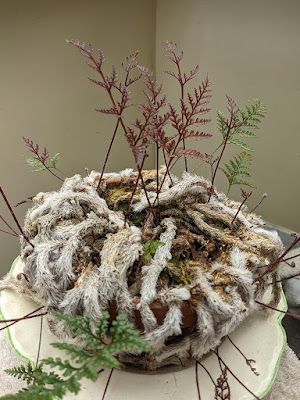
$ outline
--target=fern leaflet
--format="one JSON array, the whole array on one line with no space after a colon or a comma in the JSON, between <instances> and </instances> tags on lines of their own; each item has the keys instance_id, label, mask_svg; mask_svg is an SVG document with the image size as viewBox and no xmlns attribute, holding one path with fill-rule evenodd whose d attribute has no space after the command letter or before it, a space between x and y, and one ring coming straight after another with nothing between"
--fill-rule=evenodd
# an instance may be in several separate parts
<instances>
[{"instance_id":1,"label":"fern leaflet","mask_svg":"<svg viewBox=\"0 0 300 400\"><path fill-rule=\"evenodd\" d=\"M227 142L229 144L235 144L239 146L248 151L253 151L252 147L247 144L243 141L237 138L236 139L236 134L242 138L255 138L257 137L253 131L259 129L259 123L261 123L262 118L264 118L267 111L266 107L261 101L257 99L253 99L252 102L249 102L249 105L245 105L245 110L239 110L237 114L233 115L232 124L235 128L230 131ZM228 127L226 123L224 115L221 111L217 111L217 125L218 129L223 136L223 140L225 140L228 131Z\"/></svg>"},{"instance_id":2,"label":"fern leaflet","mask_svg":"<svg viewBox=\"0 0 300 400\"><path fill-rule=\"evenodd\" d=\"M252 155L246 152L243 152L233 157L233 160L229 160L229 164L224 164L224 168L220 168L226 176L228 180L229 185L227 193L227 196L233 184L234 185L244 185L255 188L255 186L248 182L242 179L245 177L247 178L250 177L250 168L252 160Z\"/></svg>"},{"instance_id":3,"label":"fern leaflet","mask_svg":"<svg viewBox=\"0 0 300 400\"><path fill-rule=\"evenodd\" d=\"M8 395L1 398L3 400L30 400L34 398L45 400L53 400L56 398L62 398L68 391L77 394L81 388L80 379L85 378L95 381L97 380L99 367L104 365L113 368L119 368L119 362L115 356L119 352L128 349L137 349L143 351L149 351L150 347L144 340L140 338L138 331L134 330L132 324L127 323L125 315L118 316L109 329L109 316L108 312L104 312L95 325L95 329L92 329L92 318L88 315L71 317L53 310L53 315L62 320L70 328L73 336L78 338L83 344L82 346L64 343L54 343L52 346L64 351L70 356L72 363L67 360L63 360L59 357L55 358L50 357L42 361L40 365L34 369L30 363L26 366L22 366L7 370L5 371L12 376L24 380L31 385L14 395ZM53 372L48 373L43 370L44 365L48 365L52 369L61 370L60 374ZM106 337L105 343L103 340L104 334Z\"/></svg>"},{"instance_id":4,"label":"fern leaflet","mask_svg":"<svg viewBox=\"0 0 300 400\"><path fill-rule=\"evenodd\" d=\"M150 261L155 254L158 247L166 245L164 244L166 243L157 240L155 241L148 241L144 244L143 249L142 249L145 255L146 256L144 256L147 261Z\"/></svg>"}]
</instances>

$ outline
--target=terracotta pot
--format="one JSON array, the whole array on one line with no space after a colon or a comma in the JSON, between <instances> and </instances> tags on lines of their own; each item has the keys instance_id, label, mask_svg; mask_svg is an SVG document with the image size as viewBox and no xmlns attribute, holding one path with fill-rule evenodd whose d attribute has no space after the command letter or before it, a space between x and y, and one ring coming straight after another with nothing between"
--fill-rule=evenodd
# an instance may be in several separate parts
<instances>
[{"instance_id":1,"label":"terracotta pot","mask_svg":"<svg viewBox=\"0 0 300 400\"><path fill-rule=\"evenodd\" d=\"M191 329L196 329L197 319L197 315L194 309L188 301L183 301L182 303L181 310L183 315L181 327L182 330ZM158 325L162 325L165 317L168 311L168 307L157 301L151 304L150 307L156 318L158 323ZM114 320L118 314L117 309L117 305L114 299L110 304L108 311L112 320ZM135 314L136 322L137 326L140 331L144 331L144 328L139 310L135 310ZM134 304L137 304L141 301L138 299L133 299Z\"/></svg>"}]
</instances>

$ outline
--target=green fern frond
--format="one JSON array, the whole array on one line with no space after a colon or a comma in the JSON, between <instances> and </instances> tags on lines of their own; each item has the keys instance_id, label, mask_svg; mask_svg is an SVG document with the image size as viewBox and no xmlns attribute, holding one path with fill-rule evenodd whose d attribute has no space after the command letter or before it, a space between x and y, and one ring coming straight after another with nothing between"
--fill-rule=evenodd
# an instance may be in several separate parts
<instances>
[{"instance_id":1,"label":"green fern frond","mask_svg":"<svg viewBox=\"0 0 300 400\"><path fill-rule=\"evenodd\" d=\"M243 152L233 157L233 160L229 160L229 164L224 164L224 168L220 168L224 173L227 178L229 185L227 195L233 185L244 185L255 188L255 186L244 180L240 178L245 177L250 177L250 168L252 160L252 155L246 152Z\"/></svg>"},{"instance_id":2,"label":"green fern frond","mask_svg":"<svg viewBox=\"0 0 300 400\"><path fill-rule=\"evenodd\" d=\"M89 357L83 348L83 347L71 344L65 343L53 343L52 345L53 347L66 352L66 354L70 355L70 356L72 360L76 359L76 362L79 363L86 361Z\"/></svg>"},{"instance_id":3,"label":"green fern frond","mask_svg":"<svg viewBox=\"0 0 300 400\"><path fill-rule=\"evenodd\" d=\"M227 143L231 143L235 144L248 151L253 151L252 147L240 140L236 138L229 138Z\"/></svg>"},{"instance_id":4,"label":"green fern frond","mask_svg":"<svg viewBox=\"0 0 300 400\"><path fill-rule=\"evenodd\" d=\"M259 129L259 125L261 121L265 116L267 111L267 107L258 99L253 99L249 104L245 106L246 110L245 111L241 110L239 114L243 124L241 127L237 128L235 133L242 137L247 137L251 138L257 136L251 131L254 130Z\"/></svg>"},{"instance_id":5,"label":"green fern frond","mask_svg":"<svg viewBox=\"0 0 300 400\"><path fill-rule=\"evenodd\" d=\"M56 153L50 160L49 165L48 163L48 168L56 168L56 165L59 159L60 155L60 153Z\"/></svg>"},{"instance_id":6,"label":"green fern frond","mask_svg":"<svg viewBox=\"0 0 300 400\"><path fill-rule=\"evenodd\" d=\"M39 167L41 164L42 163L38 160L32 157L27 157L23 156L27 164L31 167Z\"/></svg>"},{"instance_id":7,"label":"green fern frond","mask_svg":"<svg viewBox=\"0 0 300 400\"><path fill-rule=\"evenodd\" d=\"M37 169L33 169L32 172L38 172L46 170L47 168L51 169L52 168L56 169L56 166L60 156L60 153L56 153L50 160L48 163L45 159L44 163L36 158L32 157L26 157L24 156L26 163L31 167L35 168Z\"/></svg>"},{"instance_id":8,"label":"green fern frond","mask_svg":"<svg viewBox=\"0 0 300 400\"><path fill-rule=\"evenodd\" d=\"M166 244L157 240L155 241L148 241L144 244L143 249L142 249L145 255L146 256L144 256L147 261L151 260L152 258L155 254L158 247L163 246Z\"/></svg>"},{"instance_id":9,"label":"green fern frond","mask_svg":"<svg viewBox=\"0 0 300 400\"><path fill-rule=\"evenodd\" d=\"M29 361L28 364L26 366L24 365L19 366L14 368L5 370L5 372L11 376L12 376L21 380L27 381L26 382L27 384L31 383L34 379L34 369L31 363Z\"/></svg>"},{"instance_id":10,"label":"green fern frond","mask_svg":"<svg viewBox=\"0 0 300 400\"><path fill-rule=\"evenodd\" d=\"M223 136L223 140L225 140L227 133L228 128L224 121L225 117L224 113L222 111L218 110L217 111L217 125L218 129L222 135Z\"/></svg>"},{"instance_id":11,"label":"green fern frond","mask_svg":"<svg viewBox=\"0 0 300 400\"><path fill-rule=\"evenodd\" d=\"M55 358L50 357L44 360L38 368L34 369L31 364L5 371L9 374L19 379L22 379L31 385L14 395L5 396L0 399L5 400L27 400L35 399L53 400L55 397L62 398L67 391L77 394L81 388L80 379L85 378L96 381L98 377L98 370L100 366L107 366L111 368L119 368L119 362L115 356L118 352L130 349L137 349L141 351L147 351L151 350L150 346L139 336L139 332L133 329L133 325L127 323L125 315L118 316L111 324L109 331L109 314L105 311L95 324L89 315L70 317L53 310L53 315L64 322L71 329L73 336L83 342L83 346L64 343L55 343L51 346L66 352L70 357L72 361L80 365L76 367L67 360L63 360L59 357ZM48 373L42 370L45 364L54 369L61 371L60 375L53 372ZM103 341L104 333L108 339L108 343ZM94 324L96 329L92 329L92 324Z\"/></svg>"},{"instance_id":12,"label":"green fern frond","mask_svg":"<svg viewBox=\"0 0 300 400\"><path fill-rule=\"evenodd\" d=\"M232 122L232 126L236 126L236 128L232 129L229 133L227 144L234 144L248 151L253 151L253 149L247 144L239 139L236 138L236 134L237 135L243 138L255 138L258 136L252 131L259 129L259 125L261 122L262 118L264 118L267 111L266 107L261 101L257 99L253 99L249 104L245 105L245 110L240 109L238 113L233 116ZM225 116L221 111L217 111L217 125L218 129L222 135L224 142L228 132L228 127L225 123Z\"/></svg>"}]
</instances>

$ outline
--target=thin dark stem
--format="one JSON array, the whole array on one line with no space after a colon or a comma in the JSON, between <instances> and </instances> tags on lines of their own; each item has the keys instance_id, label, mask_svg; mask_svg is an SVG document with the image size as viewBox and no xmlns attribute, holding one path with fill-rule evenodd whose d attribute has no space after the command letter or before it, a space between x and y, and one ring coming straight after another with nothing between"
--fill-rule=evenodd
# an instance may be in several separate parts
<instances>
[{"instance_id":1,"label":"thin dark stem","mask_svg":"<svg viewBox=\"0 0 300 400\"><path fill-rule=\"evenodd\" d=\"M40 355L41 343L42 338L43 322L43 316L41 316L40 326L40 330L39 339L37 355L36 362L36 368L38 367Z\"/></svg>"},{"instance_id":2,"label":"thin dark stem","mask_svg":"<svg viewBox=\"0 0 300 400\"><path fill-rule=\"evenodd\" d=\"M297 319L300 319L300 315L294 314L286 311L280 310L278 309L263 303L257 300L255 300L256 303L267 308L271 309L271 310L279 312L289 316L293 317Z\"/></svg>"},{"instance_id":3,"label":"thin dark stem","mask_svg":"<svg viewBox=\"0 0 300 400\"><path fill-rule=\"evenodd\" d=\"M114 368L112 368L109 375L105 388L102 398L102 400L104 400L109 384L112 376L112 374L114 370Z\"/></svg>"},{"instance_id":4,"label":"thin dark stem","mask_svg":"<svg viewBox=\"0 0 300 400\"><path fill-rule=\"evenodd\" d=\"M10 226L4 218L0 215L0 218L5 224L13 233L15 235L18 237L19 237L19 236L15 230Z\"/></svg>"},{"instance_id":5,"label":"thin dark stem","mask_svg":"<svg viewBox=\"0 0 300 400\"><path fill-rule=\"evenodd\" d=\"M299 238L295 238L295 239L291 245L288 248L279 258L269 265L266 265L266 267L268 267L262 274L253 280L252 284L253 284L260 280L268 273L278 265L284 258L287 253L299 242L300 238L299 236Z\"/></svg>"},{"instance_id":6,"label":"thin dark stem","mask_svg":"<svg viewBox=\"0 0 300 400\"><path fill-rule=\"evenodd\" d=\"M165 164L167 169L167 173L170 179L171 185L172 187L173 185L173 181L169 170L167 166L167 162L166 158L165 149L163 149L163 153L164 161Z\"/></svg>"},{"instance_id":7,"label":"thin dark stem","mask_svg":"<svg viewBox=\"0 0 300 400\"><path fill-rule=\"evenodd\" d=\"M251 191L249 195L248 193L240 205L235 215L234 216L234 217L231 222L231 225L233 225L235 220L236 220L237 217L243 206L250 196L251 196L252 192Z\"/></svg>"},{"instance_id":8,"label":"thin dark stem","mask_svg":"<svg viewBox=\"0 0 300 400\"><path fill-rule=\"evenodd\" d=\"M144 180L142 174L141 176L141 180L143 189L148 203L149 207L151 207L151 203L149 198L148 193L145 186ZM155 213L153 211L153 216L156 222L158 223Z\"/></svg>"},{"instance_id":9,"label":"thin dark stem","mask_svg":"<svg viewBox=\"0 0 300 400\"><path fill-rule=\"evenodd\" d=\"M4 320L0 320L0 324L1 323L18 322L22 320L29 319L45 315L49 314L47 313L49 312L44 312L46 313L43 313L35 315L30 315L19 318Z\"/></svg>"},{"instance_id":10,"label":"thin dark stem","mask_svg":"<svg viewBox=\"0 0 300 400\"><path fill-rule=\"evenodd\" d=\"M159 151L158 142L156 142L156 191L158 194L159 184Z\"/></svg>"},{"instance_id":11,"label":"thin dark stem","mask_svg":"<svg viewBox=\"0 0 300 400\"><path fill-rule=\"evenodd\" d=\"M113 133L112 138L110 142L109 148L107 153L106 156L104 164L102 168L101 175L98 183L97 190L98 191L100 187L100 186L103 176L106 166L108 160L116 135L120 120L121 115L124 110L124 105L125 107L124 100L124 91L122 94L121 106L122 105L119 111L119 114L116 126ZM124 87L127 87L129 74L130 69L128 69L125 80L124 85Z\"/></svg>"},{"instance_id":12,"label":"thin dark stem","mask_svg":"<svg viewBox=\"0 0 300 400\"><path fill-rule=\"evenodd\" d=\"M252 359L248 359L238 346L235 344L229 336L227 336L227 338L230 342L242 356L245 360L247 365L248 365L253 373L257 376L259 376L259 373L255 370L257 369L252 366L253 363L256 363L256 361Z\"/></svg>"},{"instance_id":13,"label":"thin dark stem","mask_svg":"<svg viewBox=\"0 0 300 400\"><path fill-rule=\"evenodd\" d=\"M183 102L184 96L184 86L185 85L181 84L181 98ZM186 172L188 172L188 164L187 157L184 157L185 169ZM185 139L184 137L182 141L183 145L183 149L185 150L186 148ZM182 114L182 123L184 119L183 113Z\"/></svg>"},{"instance_id":14,"label":"thin dark stem","mask_svg":"<svg viewBox=\"0 0 300 400\"><path fill-rule=\"evenodd\" d=\"M219 361L221 361L225 368L226 368L236 381L256 399L259 400L259 398L248 388L244 385L241 381L231 370L226 364L217 352L213 350L213 351L216 355L217 356Z\"/></svg>"},{"instance_id":15,"label":"thin dark stem","mask_svg":"<svg viewBox=\"0 0 300 400\"><path fill-rule=\"evenodd\" d=\"M135 140L134 141L134 145L135 147L141 138L150 120L152 115L151 114L150 112L145 119L145 123L144 124L140 130L139 134Z\"/></svg>"},{"instance_id":16,"label":"thin dark stem","mask_svg":"<svg viewBox=\"0 0 300 400\"><path fill-rule=\"evenodd\" d=\"M225 150L229 136L230 133L232 128L231 124L232 122L232 115L231 113L230 123L229 121L227 133L223 144L222 150L218 159L217 164L215 168L211 184L211 187L208 202L209 202L213 193L214 184L217 171Z\"/></svg>"},{"instance_id":17,"label":"thin dark stem","mask_svg":"<svg viewBox=\"0 0 300 400\"><path fill-rule=\"evenodd\" d=\"M292 259L300 256L300 252L299 254L292 256L281 261L285 262Z\"/></svg>"},{"instance_id":18,"label":"thin dark stem","mask_svg":"<svg viewBox=\"0 0 300 400\"><path fill-rule=\"evenodd\" d=\"M196 359L195 369L196 381L197 392L198 396L198 400L201 400L200 388L199 385L198 370L198 363Z\"/></svg>"},{"instance_id":19,"label":"thin dark stem","mask_svg":"<svg viewBox=\"0 0 300 400\"><path fill-rule=\"evenodd\" d=\"M210 164L211 180L213 177L213 162L211 157L210 161L209 166Z\"/></svg>"},{"instance_id":20,"label":"thin dark stem","mask_svg":"<svg viewBox=\"0 0 300 400\"><path fill-rule=\"evenodd\" d=\"M158 216L160 219L160 214L159 197L159 149L158 142L156 142L156 192L158 195L157 202L157 206Z\"/></svg>"},{"instance_id":21,"label":"thin dark stem","mask_svg":"<svg viewBox=\"0 0 300 400\"><path fill-rule=\"evenodd\" d=\"M120 121L120 117L118 117L118 118L110 143L106 156L102 169L99 181L96 190L98 191L100 187L103 176L106 166L108 160L112 147L113 144L116 136L117 131Z\"/></svg>"},{"instance_id":22,"label":"thin dark stem","mask_svg":"<svg viewBox=\"0 0 300 400\"><path fill-rule=\"evenodd\" d=\"M185 101L184 100L184 82L183 82L181 70L180 65L180 61L174 51L173 56L174 54L175 63L177 67L178 73L178 81L180 85L181 89L181 102ZM185 171L188 172L188 166L187 159L188 158L184 157L185 167ZM184 150L186 149L185 141L184 137L182 141ZM184 123L184 118L183 111L181 115L182 123Z\"/></svg>"},{"instance_id":23,"label":"thin dark stem","mask_svg":"<svg viewBox=\"0 0 300 400\"><path fill-rule=\"evenodd\" d=\"M51 171L50 167L49 169L43 161L42 163L43 165L51 174L62 182L64 182L64 179L61 178L52 171ZM62 173L61 170L60 172ZM57 169L56 167L55 169Z\"/></svg>"},{"instance_id":24,"label":"thin dark stem","mask_svg":"<svg viewBox=\"0 0 300 400\"><path fill-rule=\"evenodd\" d=\"M267 194L263 194L262 199L260 201L249 213L252 213L257 209L267 196Z\"/></svg>"},{"instance_id":25,"label":"thin dark stem","mask_svg":"<svg viewBox=\"0 0 300 400\"><path fill-rule=\"evenodd\" d=\"M125 214L124 227L126 224L126 222L129 210L135 193L137 189L139 180L141 179L142 186L148 203L149 207L151 207L150 199L149 199L142 174L142 170L145 159L145 157L144 156L141 166L137 165L138 171L138 177L137 177L133 191L132 191L130 199L127 205L127 208ZM154 212L153 211L153 216L156 221L157 222L158 222Z\"/></svg>"},{"instance_id":26,"label":"thin dark stem","mask_svg":"<svg viewBox=\"0 0 300 400\"><path fill-rule=\"evenodd\" d=\"M144 221L143 226L144 227L151 213L153 213L153 210L155 206L155 204L158 199L159 194L161 191L164 183L167 176L167 171L169 170L170 172L170 167L172 160L172 158L171 157L167 165L167 170L163 177L162 181L159 188L158 192L152 204ZM174 154L179 144L181 139L179 137L178 141L173 152ZM179 159L179 156L174 162L172 166L172 169L176 163Z\"/></svg>"},{"instance_id":27,"label":"thin dark stem","mask_svg":"<svg viewBox=\"0 0 300 400\"><path fill-rule=\"evenodd\" d=\"M190 114L189 117L186 117L186 121L180 129L177 129L178 133L178 139L176 144L172 152L172 155L175 155L178 147L183 138L184 133L186 129L189 125L192 118L194 114L195 110L198 106L198 102L196 102L196 103L192 109ZM151 208L150 209L144 222L144 223L143 227L154 207L158 197L156 194L156 198L155 198ZM158 193L159 194L162 189L164 183L167 175L166 171L162 180ZM167 171L171 171L170 166L172 162L172 158L170 156L170 159L167 165ZM176 161L172 167L174 167L174 166L177 161L176 159ZM199 100L199 102L200 102L202 95ZM203 94L205 91L204 89Z\"/></svg>"},{"instance_id":28,"label":"thin dark stem","mask_svg":"<svg viewBox=\"0 0 300 400\"><path fill-rule=\"evenodd\" d=\"M14 220L22 235L25 240L34 248L34 245L32 244L24 233L13 211L3 191L1 185L0 187L0 191L3 198Z\"/></svg>"},{"instance_id":29,"label":"thin dark stem","mask_svg":"<svg viewBox=\"0 0 300 400\"><path fill-rule=\"evenodd\" d=\"M33 314L37 312L43 308L45 307L43 306L42 306L37 309L27 314L21 318L18 319L6 326L2 328L0 328L0 331L6 329L11 326L20 321L26 319Z\"/></svg>"},{"instance_id":30,"label":"thin dark stem","mask_svg":"<svg viewBox=\"0 0 300 400\"><path fill-rule=\"evenodd\" d=\"M193 173L205 163L207 161L203 161L190 172ZM223 142L211 153L210 157L211 156L212 157L220 148L222 146Z\"/></svg>"},{"instance_id":31,"label":"thin dark stem","mask_svg":"<svg viewBox=\"0 0 300 400\"><path fill-rule=\"evenodd\" d=\"M296 273L298 274L295 274L291 276L278 280L274 281L268 284L271 285L274 283L280 283L285 281L288 280L292 279L296 277L300 276L300 273Z\"/></svg>"},{"instance_id":32,"label":"thin dark stem","mask_svg":"<svg viewBox=\"0 0 300 400\"><path fill-rule=\"evenodd\" d=\"M19 237L19 235L5 231L1 229L0 228L0 232L10 235L14 237L20 238Z\"/></svg>"},{"instance_id":33,"label":"thin dark stem","mask_svg":"<svg viewBox=\"0 0 300 400\"><path fill-rule=\"evenodd\" d=\"M26 200L21 201L14 206L15 208L19 207L19 206L24 204L27 203L31 203L34 201L32 200L34 196L30 198L29 198Z\"/></svg>"},{"instance_id":34,"label":"thin dark stem","mask_svg":"<svg viewBox=\"0 0 300 400\"><path fill-rule=\"evenodd\" d=\"M64 179L61 178L57 175L47 166L45 162L40 159L39 155L37 155L37 156L39 160L43 165L51 174L62 182L64 182ZM60 172L62 173L61 170ZM65 175L64 172L63 174ZM55 169L57 169L56 167Z\"/></svg>"},{"instance_id":35,"label":"thin dark stem","mask_svg":"<svg viewBox=\"0 0 300 400\"><path fill-rule=\"evenodd\" d=\"M212 382L215 387L216 385L216 384L213 378L212 377L212 376L208 370L200 361L196 360L196 364L198 364L202 367L209 377Z\"/></svg>"},{"instance_id":36,"label":"thin dark stem","mask_svg":"<svg viewBox=\"0 0 300 400\"><path fill-rule=\"evenodd\" d=\"M295 267L295 263L294 262L290 263L284 260L281 262L283 262L290 267L293 268Z\"/></svg>"},{"instance_id":37,"label":"thin dark stem","mask_svg":"<svg viewBox=\"0 0 300 400\"><path fill-rule=\"evenodd\" d=\"M104 74L101 69L101 66L99 66L94 57L90 54L89 54L87 50L83 49L82 50L90 59L94 64L98 73L99 73L105 85L106 90L108 93L111 101L114 107L116 107L116 104L113 96L110 89L107 84L107 81ZM125 134L126 135L128 135L126 127L123 120L120 111L118 119L118 122L120 122L122 127ZM143 179L141 175L142 186L146 196L149 205L151 204L147 193ZM148 123L145 123L144 128L144 130L147 124ZM142 132L140 132L141 136Z\"/></svg>"},{"instance_id":38,"label":"thin dark stem","mask_svg":"<svg viewBox=\"0 0 300 400\"><path fill-rule=\"evenodd\" d=\"M126 223L130 207L131 204L135 193L137 189L138 185L138 183L142 174L142 170L145 158L144 158L142 162L141 167L140 166L138 176L136 180L135 185L132 192L131 191L131 196L128 202L125 214L124 223L124 228L126 225Z\"/></svg>"},{"instance_id":39,"label":"thin dark stem","mask_svg":"<svg viewBox=\"0 0 300 400\"><path fill-rule=\"evenodd\" d=\"M174 161L172 165L170 167L169 165L169 170L172 170L180 158L181 157L177 157Z\"/></svg>"},{"instance_id":40,"label":"thin dark stem","mask_svg":"<svg viewBox=\"0 0 300 400\"><path fill-rule=\"evenodd\" d=\"M219 367L221 371L222 374L223 372L223 370L220 358L219 357L219 347L216 348L216 353L218 357L218 361Z\"/></svg>"}]
</instances>

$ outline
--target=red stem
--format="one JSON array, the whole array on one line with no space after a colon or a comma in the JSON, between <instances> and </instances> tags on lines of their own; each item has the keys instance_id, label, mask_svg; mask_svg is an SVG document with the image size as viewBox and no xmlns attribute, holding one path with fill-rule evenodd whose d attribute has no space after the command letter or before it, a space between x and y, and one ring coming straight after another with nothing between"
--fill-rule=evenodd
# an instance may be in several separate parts
<instances>
[{"instance_id":1,"label":"red stem","mask_svg":"<svg viewBox=\"0 0 300 400\"><path fill-rule=\"evenodd\" d=\"M0 324L1 323L18 322L22 320L34 318L40 316L46 315L49 313L47 312L43 313L41 313L41 314L25 316L20 318L5 320L0 320Z\"/></svg>"},{"instance_id":2,"label":"red stem","mask_svg":"<svg viewBox=\"0 0 300 400\"><path fill-rule=\"evenodd\" d=\"M108 87L106 79L101 69L101 66L99 67L96 61L92 55L88 53L89 52L84 49L82 49L89 57L96 67L96 69L99 73L100 74L105 85L110 98L112 103L115 108L116 106L116 104L112 95L111 91ZM121 115L119 115L118 122L120 122L124 131L125 135L127 135L127 131L126 127L124 123ZM141 175L142 186L149 204L150 205L149 197L148 196L143 179L143 178ZM144 130L146 125L146 123L144 126ZM141 134L143 132L140 132L140 136ZM112 142L111 145L112 147Z\"/></svg>"},{"instance_id":3,"label":"red stem","mask_svg":"<svg viewBox=\"0 0 300 400\"><path fill-rule=\"evenodd\" d=\"M60 178L59 176L52 172L50 168L48 168L46 164L40 159L39 160L48 171L54 176L62 182L64 182L64 179ZM38 157L40 158L39 155Z\"/></svg>"},{"instance_id":4,"label":"red stem","mask_svg":"<svg viewBox=\"0 0 300 400\"><path fill-rule=\"evenodd\" d=\"M248 359L238 346L235 344L229 336L227 336L227 338L230 342L242 356L245 359L246 363L250 368L253 373L258 376L259 374L256 370L251 364L252 363L256 363L256 361L252 359Z\"/></svg>"},{"instance_id":5,"label":"red stem","mask_svg":"<svg viewBox=\"0 0 300 400\"><path fill-rule=\"evenodd\" d=\"M114 368L112 368L109 375L108 379L106 383L105 389L102 397L102 400L104 400L109 384L111 379Z\"/></svg>"},{"instance_id":6,"label":"red stem","mask_svg":"<svg viewBox=\"0 0 300 400\"><path fill-rule=\"evenodd\" d=\"M40 354L41 344L42 335L43 325L43 316L41 316L40 327L39 341L38 348L37 356L36 361L36 369L38 366Z\"/></svg>"},{"instance_id":7,"label":"red stem","mask_svg":"<svg viewBox=\"0 0 300 400\"><path fill-rule=\"evenodd\" d=\"M119 115L113 134L106 156L103 167L102 168L101 174L96 190L98 191L100 187L103 176L106 166L108 160L112 147L113 143L115 139L117 130L119 125L120 120L120 116Z\"/></svg>"},{"instance_id":8,"label":"red stem","mask_svg":"<svg viewBox=\"0 0 300 400\"><path fill-rule=\"evenodd\" d=\"M182 77L180 65L180 61L177 56L174 50L172 52L174 56L175 63L177 67L178 73L178 81L180 85L181 89L181 100L183 103L184 97L184 83ZM188 168L187 159L188 158L184 157L185 164L185 168L186 172L188 172ZM185 142L185 140L184 137L182 141L184 150L186 149ZM182 123L184 122L184 116L182 111L181 115Z\"/></svg>"},{"instance_id":9,"label":"red stem","mask_svg":"<svg viewBox=\"0 0 300 400\"><path fill-rule=\"evenodd\" d=\"M216 384L213 378L212 377L212 376L208 370L200 361L196 360L196 364L198 364L202 367L209 377L212 382L215 387L216 385Z\"/></svg>"},{"instance_id":10,"label":"red stem","mask_svg":"<svg viewBox=\"0 0 300 400\"><path fill-rule=\"evenodd\" d=\"M178 130L177 128L178 134L178 139L176 144L173 150L172 155L174 155L175 154L178 147L183 138L182 137L182 136L186 129L189 125L190 121L193 116L195 111L197 108L199 103L201 102L202 96L200 96L199 101L195 103L194 107L192 107L191 113L188 118L186 118L185 124ZM166 173L163 178L162 182L160 186L159 193L160 193L166 177L167 176L167 172ZM169 162L167 166L167 170L168 171L172 161L172 157L171 156ZM154 206L158 196L156 196L151 208L152 210ZM208 83L207 85L203 91L203 95L208 86ZM176 161L172 167L174 167L174 166L177 161L176 159Z\"/></svg>"},{"instance_id":11,"label":"red stem","mask_svg":"<svg viewBox=\"0 0 300 400\"><path fill-rule=\"evenodd\" d=\"M225 367L238 383L252 395L255 399L259 400L259 398L249 389L243 384L240 380L231 370L226 364L216 351L213 350L213 351L216 355L218 358L218 360L222 362Z\"/></svg>"},{"instance_id":12,"label":"red stem","mask_svg":"<svg viewBox=\"0 0 300 400\"><path fill-rule=\"evenodd\" d=\"M3 191L1 185L0 187L0 191L3 198L14 220L21 233L21 234L28 243L34 248L34 245L32 244L24 233L13 211Z\"/></svg>"},{"instance_id":13,"label":"red stem","mask_svg":"<svg viewBox=\"0 0 300 400\"><path fill-rule=\"evenodd\" d=\"M43 308L45 307L43 306L42 306L37 309L27 314L21 318L18 319L6 326L2 328L0 328L0 331L6 329L11 326L20 321L26 319L33 314L38 311L42 309Z\"/></svg>"},{"instance_id":14,"label":"red stem","mask_svg":"<svg viewBox=\"0 0 300 400\"><path fill-rule=\"evenodd\" d=\"M268 267L262 274L253 280L252 284L253 284L260 280L283 260L284 256L297 244L300 239L300 237L298 238L296 238L286 251L276 260L272 264L268 265L265 266Z\"/></svg>"},{"instance_id":15,"label":"red stem","mask_svg":"<svg viewBox=\"0 0 300 400\"><path fill-rule=\"evenodd\" d=\"M289 316L293 317L297 319L300 319L300 315L294 314L286 311L280 310L278 309L263 303L257 300L255 300L256 303L267 308L271 309L271 310L279 312Z\"/></svg>"},{"instance_id":16,"label":"red stem","mask_svg":"<svg viewBox=\"0 0 300 400\"><path fill-rule=\"evenodd\" d=\"M173 181L169 170L167 166L167 163L165 151L163 148L163 155L165 164L167 169L167 173L170 179L171 185L172 187L173 185Z\"/></svg>"},{"instance_id":17,"label":"red stem","mask_svg":"<svg viewBox=\"0 0 300 400\"><path fill-rule=\"evenodd\" d=\"M145 159L145 157L144 157L140 168L139 169L138 177L137 177L134 188L131 194L131 196L128 203L125 214L124 223L124 228L126 225L127 217L129 212L130 206L132 202L134 195L137 189L139 180L142 174L142 170Z\"/></svg>"},{"instance_id":18,"label":"red stem","mask_svg":"<svg viewBox=\"0 0 300 400\"><path fill-rule=\"evenodd\" d=\"M203 161L199 163L198 166L197 166L190 172L193 173L207 161ZM212 157L219 149L222 145L223 141L211 154L210 156Z\"/></svg>"},{"instance_id":19,"label":"red stem","mask_svg":"<svg viewBox=\"0 0 300 400\"><path fill-rule=\"evenodd\" d=\"M198 363L196 359L195 371L196 379L196 383L198 398L198 400L201 400L200 388L199 385L198 370Z\"/></svg>"},{"instance_id":20,"label":"red stem","mask_svg":"<svg viewBox=\"0 0 300 400\"><path fill-rule=\"evenodd\" d=\"M267 196L265 195L263 195L261 200L260 201L249 213L252 213L257 209Z\"/></svg>"},{"instance_id":21,"label":"red stem","mask_svg":"<svg viewBox=\"0 0 300 400\"><path fill-rule=\"evenodd\" d=\"M0 228L0 232L10 235L14 237L18 237L19 239L19 235L5 231L1 229Z\"/></svg>"},{"instance_id":22,"label":"red stem","mask_svg":"<svg viewBox=\"0 0 300 400\"><path fill-rule=\"evenodd\" d=\"M215 168L212 180L211 185L210 193L208 201L209 202L213 192L214 183L217 171L224 152L226 147L230 132L232 128L231 124L232 122L232 113L231 116L230 121L228 125L228 129L224 142L222 150L218 159L217 164Z\"/></svg>"},{"instance_id":23,"label":"red stem","mask_svg":"<svg viewBox=\"0 0 300 400\"><path fill-rule=\"evenodd\" d=\"M289 277L284 278L280 280L276 280L276 281L270 283L271 286L273 283L280 283L290 279L292 279L296 277L300 276L300 273L296 274L295 274Z\"/></svg>"},{"instance_id":24,"label":"red stem","mask_svg":"<svg viewBox=\"0 0 300 400\"><path fill-rule=\"evenodd\" d=\"M234 217L231 222L231 224L232 226L239 213L242 207L249 197L251 196L252 192L250 194L245 197L243 201L240 205Z\"/></svg>"},{"instance_id":25,"label":"red stem","mask_svg":"<svg viewBox=\"0 0 300 400\"><path fill-rule=\"evenodd\" d=\"M172 158L170 158L170 159L167 166L167 170L163 177L162 181L157 194L154 200L144 221L143 226L144 227L151 213L153 213L153 210L155 206L155 204L162 189L164 183L167 176L167 171L170 171L170 168L169 170L172 160ZM181 140L182 140L181 136L182 136L180 132L179 135L177 142L175 146L172 154L175 154L176 151L178 146L179 146ZM187 119L184 128L182 128L181 132L185 132L184 131L189 121L189 119ZM178 160L179 159L178 157L172 166L172 169ZM192 117L192 112L191 115Z\"/></svg>"},{"instance_id":26,"label":"red stem","mask_svg":"<svg viewBox=\"0 0 300 400\"><path fill-rule=\"evenodd\" d=\"M285 262L289 260L300 256L300 252L299 254L292 256L281 261Z\"/></svg>"},{"instance_id":27,"label":"red stem","mask_svg":"<svg viewBox=\"0 0 300 400\"><path fill-rule=\"evenodd\" d=\"M13 228L8 224L4 218L0 215L0 218L5 224L14 234L15 236L19 237L19 236Z\"/></svg>"},{"instance_id":28,"label":"red stem","mask_svg":"<svg viewBox=\"0 0 300 400\"><path fill-rule=\"evenodd\" d=\"M156 192L158 195L159 191L159 149L158 142L156 142ZM158 216L160 219L160 211L159 200L159 196L157 199L157 206Z\"/></svg>"}]
</instances>

